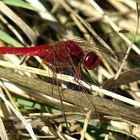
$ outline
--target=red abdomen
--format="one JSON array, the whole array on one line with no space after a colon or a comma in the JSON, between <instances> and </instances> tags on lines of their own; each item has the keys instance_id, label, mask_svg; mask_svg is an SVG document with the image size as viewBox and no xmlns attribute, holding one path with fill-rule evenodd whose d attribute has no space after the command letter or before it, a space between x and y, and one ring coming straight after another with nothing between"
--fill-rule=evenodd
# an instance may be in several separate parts
<instances>
[{"instance_id":1,"label":"red abdomen","mask_svg":"<svg viewBox=\"0 0 140 140\"><path fill-rule=\"evenodd\" d=\"M34 56L39 56L44 57L48 55L48 51L46 50L49 50L51 46L47 44L43 45L27 48L16 48L4 47L0 47L0 54L15 54L19 55Z\"/></svg>"}]
</instances>

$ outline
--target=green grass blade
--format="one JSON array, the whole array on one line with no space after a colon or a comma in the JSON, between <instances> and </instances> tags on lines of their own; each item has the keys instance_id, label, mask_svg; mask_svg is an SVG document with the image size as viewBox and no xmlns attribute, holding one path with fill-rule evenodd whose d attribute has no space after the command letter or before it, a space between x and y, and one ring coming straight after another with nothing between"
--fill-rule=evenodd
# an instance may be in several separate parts
<instances>
[{"instance_id":1,"label":"green grass blade","mask_svg":"<svg viewBox=\"0 0 140 140\"><path fill-rule=\"evenodd\" d=\"M38 10L29 4L21 0L3 0L4 3L8 5L14 6L27 9L30 10L36 11Z\"/></svg>"},{"instance_id":2,"label":"green grass blade","mask_svg":"<svg viewBox=\"0 0 140 140\"><path fill-rule=\"evenodd\" d=\"M12 45L13 46L17 47L24 46L22 44L13 38L5 32L1 30L0 31L0 40L1 40L7 43L8 44Z\"/></svg>"}]
</instances>

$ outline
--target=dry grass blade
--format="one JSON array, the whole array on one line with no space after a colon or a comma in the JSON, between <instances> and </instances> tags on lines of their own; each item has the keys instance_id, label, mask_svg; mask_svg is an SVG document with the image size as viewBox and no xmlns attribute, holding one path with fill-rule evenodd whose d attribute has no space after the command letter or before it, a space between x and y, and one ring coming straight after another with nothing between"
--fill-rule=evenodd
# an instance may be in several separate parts
<instances>
[{"instance_id":1,"label":"dry grass blade","mask_svg":"<svg viewBox=\"0 0 140 140\"><path fill-rule=\"evenodd\" d=\"M8 107L12 110L15 114L22 122L25 128L26 128L30 135L33 140L36 140L36 137L34 132L30 123L26 121L26 120L22 115L22 114L15 109L5 97L1 92L0 97L4 102L7 106Z\"/></svg>"},{"instance_id":2,"label":"dry grass blade","mask_svg":"<svg viewBox=\"0 0 140 140\"><path fill-rule=\"evenodd\" d=\"M48 69L49 70L42 70L38 68L35 68L27 66L14 64L4 61L0 60L0 66L4 66L5 67L19 70L28 72L40 75L42 76L53 77L53 75L54 73ZM61 74L57 74L57 78L61 80L65 80L64 81L73 83L78 85L78 84L74 79L74 77L67 75Z\"/></svg>"},{"instance_id":3,"label":"dry grass blade","mask_svg":"<svg viewBox=\"0 0 140 140\"><path fill-rule=\"evenodd\" d=\"M50 11L47 11L47 10L43 4L38 0L30 1L32 0L25 0L28 2L34 7L39 10L38 11L38 12L40 16L44 19L46 19L50 21L55 22L57 21L55 17L48 12Z\"/></svg>"},{"instance_id":4,"label":"dry grass blade","mask_svg":"<svg viewBox=\"0 0 140 140\"><path fill-rule=\"evenodd\" d=\"M7 25L7 26L11 31L12 32L13 32L20 41L24 44L25 44L25 43L22 37L14 27L10 24L8 22L2 15L0 15L0 19L3 23Z\"/></svg>"},{"instance_id":5,"label":"dry grass blade","mask_svg":"<svg viewBox=\"0 0 140 140\"><path fill-rule=\"evenodd\" d=\"M7 89L11 92L12 92L17 95L27 99L30 100L34 101L38 103L46 104L52 106L61 110L61 104L59 99L55 99L52 97L46 95L40 92L38 92L35 90L23 87L24 86L20 86L17 84L13 84L9 82L6 82L5 80L4 84ZM80 107L75 106L69 103L63 102L64 106L65 106L64 111L68 111L73 112L71 111L78 112L80 109Z\"/></svg>"},{"instance_id":6,"label":"dry grass blade","mask_svg":"<svg viewBox=\"0 0 140 140\"><path fill-rule=\"evenodd\" d=\"M119 79L114 80L114 78L109 79L107 80L103 83L103 87L107 89L111 87L112 85L115 89L115 87L120 87L118 86L127 84L140 80L140 69L138 66L138 68L130 70L131 71L124 72L121 74L120 75L118 78Z\"/></svg>"},{"instance_id":7,"label":"dry grass blade","mask_svg":"<svg viewBox=\"0 0 140 140\"><path fill-rule=\"evenodd\" d=\"M10 101L14 108L18 111L19 111L19 110L12 97L9 92L6 88L1 80L0 81L0 87L4 90Z\"/></svg>"},{"instance_id":8,"label":"dry grass blade","mask_svg":"<svg viewBox=\"0 0 140 140\"><path fill-rule=\"evenodd\" d=\"M89 120L91 115L91 110L88 112L87 112L84 124L83 128L81 132L81 136L80 140L84 140L86 133L88 125Z\"/></svg>"},{"instance_id":9,"label":"dry grass blade","mask_svg":"<svg viewBox=\"0 0 140 140\"><path fill-rule=\"evenodd\" d=\"M37 37L32 29L18 16L15 14L17 13L15 13L7 6L1 1L0 2L0 8L1 6L0 11L4 14L16 24L17 24L17 25L28 37L33 44L34 44L35 41Z\"/></svg>"},{"instance_id":10,"label":"dry grass blade","mask_svg":"<svg viewBox=\"0 0 140 140\"><path fill-rule=\"evenodd\" d=\"M4 124L0 116L0 139L3 140L8 140L8 137L5 129Z\"/></svg>"}]
</instances>

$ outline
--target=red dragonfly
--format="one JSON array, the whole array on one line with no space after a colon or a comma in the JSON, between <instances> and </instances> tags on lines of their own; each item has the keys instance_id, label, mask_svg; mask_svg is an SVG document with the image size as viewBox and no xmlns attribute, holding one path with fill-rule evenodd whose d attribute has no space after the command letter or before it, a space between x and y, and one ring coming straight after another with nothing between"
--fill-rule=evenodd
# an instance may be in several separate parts
<instances>
[{"instance_id":1,"label":"red dragonfly","mask_svg":"<svg viewBox=\"0 0 140 140\"><path fill-rule=\"evenodd\" d=\"M85 69L87 70L91 70L95 68L100 62L99 57L92 51L89 52L85 55L82 48L80 46L79 42L73 41L74 40L69 40L67 41L61 41L54 44L46 44L33 47L29 48L16 48L4 47L0 47L0 54L13 54L31 56L38 56L45 59L46 63L51 67L54 67L58 69L62 68L60 69L70 68L75 65L76 67L77 65L80 69L80 65L83 64Z\"/></svg>"},{"instance_id":2,"label":"red dragonfly","mask_svg":"<svg viewBox=\"0 0 140 140\"><path fill-rule=\"evenodd\" d=\"M45 61L48 65L49 66L53 68L60 69L60 70L63 69L75 67L80 70L81 66L82 65L83 65L86 71L91 70L93 70L100 62L100 60L96 53L92 51L88 51L88 53L86 54L84 53L85 47L83 49L83 45L85 45L84 41L82 41L82 44L80 41L68 40L66 41L59 41L53 44L47 44L39 45L34 47L26 48L25 47L21 48L2 47L0 47L0 54L14 54L28 56L38 56L44 59ZM109 49L103 48L102 46L102 49L99 43L98 47L104 52L113 55L117 53L115 53ZM95 45L95 44L88 42L86 42L86 45L90 48L90 47ZM129 31L125 30L120 30L119 33L129 33ZM111 32L107 34L111 35L109 36L114 36L115 32ZM103 37L105 37L104 35L103 33ZM123 56L125 54L124 52ZM88 49L90 50L92 49ZM89 44L91 45L88 45ZM97 51L97 48L96 49Z\"/></svg>"}]
</instances>

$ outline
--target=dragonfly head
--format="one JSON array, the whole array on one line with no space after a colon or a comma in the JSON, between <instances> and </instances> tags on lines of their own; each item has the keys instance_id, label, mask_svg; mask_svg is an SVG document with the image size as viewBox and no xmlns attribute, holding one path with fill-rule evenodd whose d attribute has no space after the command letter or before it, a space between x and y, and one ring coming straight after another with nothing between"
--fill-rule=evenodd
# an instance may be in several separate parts
<instances>
[{"instance_id":1,"label":"dragonfly head","mask_svg":"<svg viewBox=\"0 0 140 140\"><path fill-rule=\"evenodd\" d=\"M100 62L99 58L95 53L91 51L92 52L87 53L83 61L84 66L87 70L91 70L95 68Z\"/></svg>"}]
</instances>

